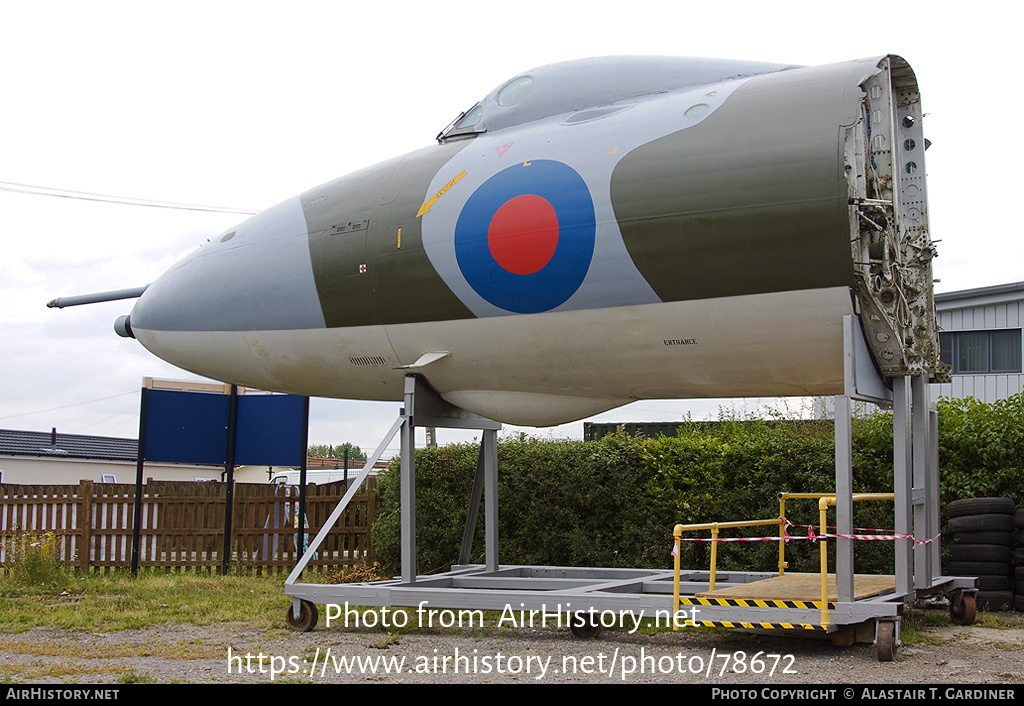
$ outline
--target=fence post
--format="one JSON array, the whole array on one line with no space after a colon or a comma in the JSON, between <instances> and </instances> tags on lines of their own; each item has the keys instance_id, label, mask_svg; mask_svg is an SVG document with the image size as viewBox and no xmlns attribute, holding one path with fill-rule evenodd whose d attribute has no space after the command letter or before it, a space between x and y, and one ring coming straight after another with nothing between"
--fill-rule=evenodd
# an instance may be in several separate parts
<instances>
[{"instance_id":1,"label":"fence post","mask_svg":"<svg viewBox=\"0 0 1024 706\"><path fill-rule=\"evenodd\" d=\"M9 533L13 527L46 531L49 518L56 518L53 528L65 541L62 562L83 572L106 571L135 564L135 568L216 568L224 563L218 552L223 535L224 483L162 482L148 477L138 495L138 519L135 523L135 484L105 484L83 479L76 486L6 485L0 496L0 528ZM298 495L267 495L277 489L242 484L236 497L236 544L252 566L273 570L293 564L302 556L311 530L319 531L325 522L326 498L337 494L340 482L321 486L310 484L306 519L298 519ZM375 509L376 478L370 478L353 498L345 520L335 518L337 526L330 528L314 565L349 567L374 560L371 530ZM55 512L53 499L60 497L62 503ZM133 551L131 536L139 537ZM268 548L257 556L256 546Z\"/></svg>"},{"instance_id":2,"label":"fence post","mask_svg":"<svg viewBox=\"0 0 1024 706\"><path fill-rule=\"evenodd\" d=\"M78 491L78 510L76 519L78 539L78 567L81 572L88 573L90 569L91 547L91 536L93 516L93 495L94 491L93 480L80 480Z\"/></svg>"}]
</instances>

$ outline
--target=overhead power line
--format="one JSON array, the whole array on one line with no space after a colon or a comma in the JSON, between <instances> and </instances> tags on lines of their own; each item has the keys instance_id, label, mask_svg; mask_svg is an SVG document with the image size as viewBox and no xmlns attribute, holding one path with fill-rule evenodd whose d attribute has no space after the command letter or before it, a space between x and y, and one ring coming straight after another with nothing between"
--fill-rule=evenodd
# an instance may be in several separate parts
<instances>
[{"instance_id":1,"label":"overhead power line","mask_svg":"<svg viewBox=\"0 0 1024 706\"><path fill-rule=\"evenodd\" d=\"M133 394L138 394L138 390L135 390L86 401L74 403L46 409L13 414L4 416L0 416L0 420L4 420L44 413L81 406L97 402L104 401Z\"/></svg>"},{"instance_id":2,"label":"overhead power line","mask_svg":"<svg viewBox=\"0 0 1024 706\"><path fill-rule=\"evenodd\" d=\"M76 191L24 184L0 181L0 190L37 195L140 206L171 209L251 215L258 213L258 210L168 202Z\"/></svg>"}]
</instances>

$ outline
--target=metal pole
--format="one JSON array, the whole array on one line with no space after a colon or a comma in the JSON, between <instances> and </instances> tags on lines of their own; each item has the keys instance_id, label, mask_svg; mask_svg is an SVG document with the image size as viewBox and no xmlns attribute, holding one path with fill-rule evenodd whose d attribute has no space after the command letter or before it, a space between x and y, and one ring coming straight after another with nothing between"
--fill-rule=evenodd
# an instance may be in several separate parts
<instances>
[{"instance_id":1,"label":"metal pole","mask_svg":"<svg viewBox=\"0 0 1024 706\"><path fill-rule=\"evenodd\" d=\"M286 586L292 586L316 551L320 546L338 519L384 452L399 429L404 423L403 417L399 417L364 466L351 486L346 491L344 496L335 507L331 514L320 528L316 535L285 582Z\"/></svg>"},{"instance_id":2,"label":"metal pole","mask_svg":"<svg viewBox=\"0 0 1024 706\"><path fill-rule=\"evenodd\" d=\"M930 509L931 487L927 465L930 430L928 411L928 375L914 376L911 383L912 389L913 501L914 535L917 540L930 540ZM933 573L932 568L931 553L927 544L916 544L914 551L914 581L916 589L926 589L931 586Z\"/></svg>"},{"instance_id":3,"label":"metal pole","mask_svg":"<svg viewBox=\"0 0 1024 706\"><path fill-rule=\"evenodd\" d=\"M912 463L911 418L911 381L909 377L898 377L893 379L893 433L894 455L894 496L895 534L905 536L911 535L911 519L913 510L911 497L913 468ZM908 538L895 540L895 558L896 592L910 596L914 595L912 541Z\"/></svg>"},{"instance_id":4,"label":"metal pole","mask_svg":"<svg viewBox=\"0 0 1024 706\"><path fill-rule=\"evenodd\" d=\"M928 504L929 510L928 535L929 539L940 536L940 495L939 472L938 443L938 417L936 405L929 403L928 408L929 429L928 448L926 456L926 465L929 479L928 488ZM927 545L930 555L931 569L930 578L935 579L941 577L941 547L940 540L936 540ZM927 377L925 377L925 389L927 394ZM930 580L929 587L934 582Z\"/></svg>"},{"instance_id":5,"label":"metal pole","mask_svg":"<svg viewBox=\"0 0 1024 706\"><path fill-rule=\"evenodd\" d=\"M462 544L459 556L459 564L468 564L471 556L473 542L475 538L475 531L477 526L480 504L483 497L485 466L485 443L481 441L467 515Z\"/></svg>"},{"instance_id":6,"label":"metal pole","mask_svg":"<svg viewBox=\"0 0 1024 706\"><path fill-rule=\"evenodd\" d=\"M238 398L236 385L231 385L230 392L228 430L227 459L225 463L226 481L224 540L222 560L222 573L227 574L232 555L232 525L233 503L233 471L234 467L237 437L237 406Z\"/></svg>"},{"instance_id":7,"label":"metal pole","mask_svg":"<svg viewBox=\"0 0 1024 706\"><path fill-rule=\"evenodd\" d=\"M483 430L482 445L484 456L485 486L485 529L486 567L488 571L497 571L499 566L498 547L498 500L497 447L497 431L492 429Z\"/></svg>"},{"instance_id":8,"label":"metal pole","mask_svg":"<svg viewBox=\"0 0 1024 706\"><path fill-rule=\"evenodd\" d=\"M301 548L296 547L296 552L300 555L306 551L305 539L307 492L307 466L309 407L310 398L306 395L303 399L303 410L304 418L301 443L300 482L298 524L298 532L297 537L301 537Z\"/></svg>"},{"instance_id":9,"label":"metal pole","mask_svg":"<svg viewBox=\"0 0 1024 706\"><path fill-rule=\"evenodd\" d=\"M400 502L401 526L401 578L403 583L414 583L417 575L416 556L415 487L415 376L406 376L405 381L403 420L401 435Z\"/></svg>"},{"instance_id":10,"label":"metal pole","mask_svg":"<svg viewBox=\"0 0 1024 706\"><path fill-rule=\"evenodd\" d=\"M137 459L136 480L133 513L132 545L131 550L131 572L133 577L137 576L139 565L139 560L141 533L142 501L142 482L144 470L146 426L148 393L146 388L142 388L141 392L139 436L137 450ZM84 547L83 551L89 551L89 547ZM89 517L83 521L90 521Z\"/></svg>"},{"instance_id":11,"label":"metal pole","mask_svg":"<svg viewBox=\"0 0 1024 706\"><path fill-rule=\"evenodd\" d=\"M835 439L836 461L835 465L836 485L836 511L837 535L851 535L853 531L852 470L852 417L850 397L843 395L835 398ZM854 600L854 571L853 540L847 537L836 539L836 566L837 600L841 602L850 602Z\"/></svg>"}]
</instances>

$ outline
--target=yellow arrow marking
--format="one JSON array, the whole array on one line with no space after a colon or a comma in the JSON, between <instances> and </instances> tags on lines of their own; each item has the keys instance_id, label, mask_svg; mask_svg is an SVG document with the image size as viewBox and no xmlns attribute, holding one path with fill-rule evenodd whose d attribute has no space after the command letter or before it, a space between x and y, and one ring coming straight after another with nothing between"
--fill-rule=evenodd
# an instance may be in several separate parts
<instances>
[{"instance_id":1,"label":"yellow arrow marking","mask_svg":"<svg viewBox=\"0 0 1024 706\"><path fill-rule=\"evenodd\" d=\"M617 151L617 145L612 151L607 153L610 157L610 155L614 155Z\"/></svg>"},{"instance_id":2,"label":"yellow arrow marking","mask_svg":"<svg viewBox=\"0 0 1024 706\"><path fill-rule=\"evenodd\" d=\"M466 172L463 170L438 191L437 193L428 200L422 204L416 216L419 217L427 213L436 201L460 180L466 176Z\"/></svg>"}]
</instances>

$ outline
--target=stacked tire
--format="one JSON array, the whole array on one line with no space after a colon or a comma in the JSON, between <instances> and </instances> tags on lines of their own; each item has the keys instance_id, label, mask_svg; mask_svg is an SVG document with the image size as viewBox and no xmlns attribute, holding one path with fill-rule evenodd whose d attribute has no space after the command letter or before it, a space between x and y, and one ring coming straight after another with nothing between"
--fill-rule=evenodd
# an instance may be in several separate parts
<instances>
[{"instance_id":1,"label":"stacked tire","mask_svg":"<svg viewBox=\"0 0 1024 706\"><path fill-rule=\"evenodd\" d=\"M1015 610L1024 612L1024 508L1020 508L1015 511L1014 520L1017 536L1017 541L1014 553L1015 575L1015 601L1014 606Z\"/></svg>"},{"instance_id":2,"label":"stacked tire","mask_svg":"<svg viewBox=\"0 0 1024 706\"><path fill-rule=\"evenodd\" d=\"M947 507L948 522L945 537L949 545L950 555L945 574L952 576L966 576L977 577L977 607L994 611L1015 607L1014 588L1023 596L1022 586L1017 584L1024 583L1024 576L1019 570L1014 574L1014 555L1024 554L1020 547L1014 549L1014 535L1015 520L1020 520L1012 498L971 498L951 502Z\"/></svg>"}]
</instances>

